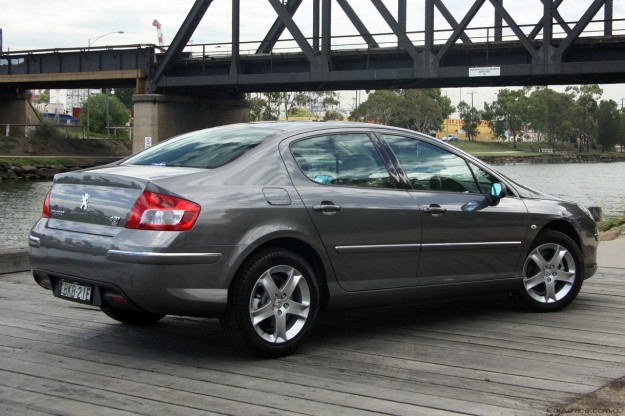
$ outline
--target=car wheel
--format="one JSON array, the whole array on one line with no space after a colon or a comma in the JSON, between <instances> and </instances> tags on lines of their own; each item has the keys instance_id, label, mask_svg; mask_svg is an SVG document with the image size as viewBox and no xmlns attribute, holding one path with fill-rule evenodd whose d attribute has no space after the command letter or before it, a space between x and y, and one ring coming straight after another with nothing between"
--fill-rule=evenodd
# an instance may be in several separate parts
<instances>
[{"instance_id":1,"label":"car wheel","mask_svg":"<svg viewBox=\"0 0 625 416\"><path fill-rule=\"evenodd\" d=\"M583 269L581 260L582 256L579 248L573 240L563 233L551 230L547 230L539 235L532 246L523 266L523 287L517 292L518 298L522 305L534 311L548 312L561 310L574 300L581 288L583 281Z\"/></svg>"},{"instance_id":2,"label":"car wheel","mask_svg":"<svg viewBox=\"0 0 625 416\"><path fill-rule=\"evenodd\" d=\"M221 319L221 325L228 337L238 346L244 346L256 354L266 357L277 357L291 354L310 333L319 308L319 289L313 270L306 260L296 253L282 249L271 249L254 256L240 269L229 290L228 306L224 315Z\"/></svg>"},{"instance_id":3,"label":"car wheel","mask_svg":"<svg viewBox=\"0 0 625 416\"><path fill-rule=\"evenodd\" d=\"M106 315L115 320L130 325L147 325L152 324L163 318L166 315L154 314L146 312L133 311L111 307L103 307L101 309Z\"/></svg>"}]
</instances>

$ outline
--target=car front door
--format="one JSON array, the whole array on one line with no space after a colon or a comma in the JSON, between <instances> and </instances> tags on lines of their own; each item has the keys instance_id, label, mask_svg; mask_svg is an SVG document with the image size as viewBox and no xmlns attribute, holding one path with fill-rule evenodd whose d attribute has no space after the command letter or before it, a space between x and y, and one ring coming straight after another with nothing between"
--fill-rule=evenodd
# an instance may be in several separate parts
<instances>
[{"instance_id":1,"label":"car front door","mask_svg":"<svg viewBox=\"0 0 625 416\"><path fill-rule=\"evenodd\" d=\"M511 194L501 199L496 206L484 203L491 185L498 180L494 176L470 161L448 150L421 139L386 134L383 139L390 146L400 163L405 176L413 189L409 192L422 212L422 243L418 279L420 285L446 284L514 277L527 229L528 215L526 207L522 200Z\"/></svg>"},{"instance_id":2,"label":"car front door","mask_svg":"<svg viewBox=\"0 0 625 416\"><path fill-rule=\"evenodd\" d=\"M397 186L398 182L391 176L383 160L368 134L364 132L356 132L316 136L283 144L282 153L285 160L290 159L295 163L287 163L294 183L310 216L318 231L339 283L342 288L348 291L355 291L415 286L419 259L421 231L419 208L406 190Z\"/></svg>"}]
</instances>

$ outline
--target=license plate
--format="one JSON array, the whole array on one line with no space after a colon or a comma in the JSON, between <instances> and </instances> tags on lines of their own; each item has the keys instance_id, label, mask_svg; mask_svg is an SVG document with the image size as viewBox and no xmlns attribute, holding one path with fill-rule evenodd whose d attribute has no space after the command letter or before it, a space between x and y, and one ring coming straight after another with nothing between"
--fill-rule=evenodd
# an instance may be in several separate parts
<instances>
[{"instance_id":1,"label":"license plate","mask_svg":"<svg viewBox=\"0 0 625 416\"><path fill-rule=\"evenodd\" d=\"M65 280L61 280L61 285L60 296L66 298L80 301L89 303L91 302L92 286L90 285L86 285L75 282Z\"/></svg>"}]
</instances>

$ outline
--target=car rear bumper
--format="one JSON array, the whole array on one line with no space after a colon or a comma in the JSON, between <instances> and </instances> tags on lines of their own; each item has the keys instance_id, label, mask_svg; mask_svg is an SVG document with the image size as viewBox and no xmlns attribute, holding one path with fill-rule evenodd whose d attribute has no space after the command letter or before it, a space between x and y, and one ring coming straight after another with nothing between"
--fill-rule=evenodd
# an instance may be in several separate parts
<instances>
[{"instance_id":1,"label":"car rear bumper","mask_svg":"<svg viewBox=\"0 0 625 416\"><path fill-rule=\"evenodd\" d=\"M95 307L108 306L145 311L156 314L162 314L209 317L219 317L226 308L229 281L229 277L225 270L235 247L226 246L220 247L186 246L184 233L160 233L159 239L145 239L145 241L156 241L159 246L125 246L124 241L138 241L126 238L121 234L109 237L46 228L44 219L33 227L29 238L31 266L35 280L43 287L52 290L55 296L60 297L62 280L92 287L92 298L88 303Z\"/></svg>"}]
</instances>

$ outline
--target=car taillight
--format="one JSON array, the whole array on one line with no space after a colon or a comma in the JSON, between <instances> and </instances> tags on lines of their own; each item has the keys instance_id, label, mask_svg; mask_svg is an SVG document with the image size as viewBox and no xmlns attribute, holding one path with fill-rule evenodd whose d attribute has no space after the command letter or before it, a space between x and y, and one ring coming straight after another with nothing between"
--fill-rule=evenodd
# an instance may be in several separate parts
<instances>
[{"instance_id":1,"label":"car taillight","mask_svg":"<svg viewBox=\"0 0 625 416\"><path fill-rule=\"evenodd\" d=\"M139 197L132 208L129 218L126 224L126 228L152 230L181 231L189 230L195 223L199 215L200 207L198 204L179 198L162 194L144 191Z\"/></svg>"},{"instance_id":2,"label":"car taillight","mask_svg":"<svg viewBox=\"0 0 625 416\"><path fill-rule=\"evenodd\" d=\"M51 188L47 193L43 203L42 216L44 218L50 218L50 202Z\"/></svg>"}]
</instances>

